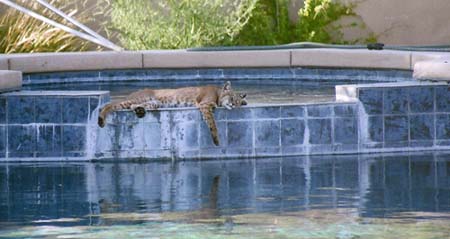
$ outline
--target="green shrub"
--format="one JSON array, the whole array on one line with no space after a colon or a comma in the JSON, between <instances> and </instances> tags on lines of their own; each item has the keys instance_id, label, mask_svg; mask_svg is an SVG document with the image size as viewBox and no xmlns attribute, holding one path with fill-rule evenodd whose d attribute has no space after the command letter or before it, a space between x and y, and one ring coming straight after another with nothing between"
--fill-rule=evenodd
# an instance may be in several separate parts
<instances>
[{"instance_id":1,"label":"green shrub","mask_svg":"<svg viewBox=\"0 0 450 239\"><path fill-rule=\"evenodd\" d=\"M300 9L298 13L299 19L296 27L297 31L296 33L298 41L320 42L324 43L341 43L341 35L340 26L334 26L330 25L344 16L350 16L354 15L353 9L354 5L344 5L338 2L334 2L331 0L304 0L304 7ZM333 42L331 32L332 32L337 36Z\"/></svg>"},{"instance_id":2,"label":"green shrub","mask_svg":"<svg viewBox=\"0 0 450 239\"><path fill-rule=\"evenodd\" d=\"M272 45L289 43L295 41L295 27L289 18L289 0L259 0L255 8L252 13L252 15L248 22L243 28L233 42L234 45Z\"/></svg>"},{"instance_id":3,"label":"green shrub","mask_svg":"<svg viewBox=\"0 0 450 239\"><path fill-rule=\"evenodd\" d=\"M0 53L20 53L43 52L78 51L84 50L91 46L88 42L63 31L17 11L12 8L8 8L0 17ZM31 9L54 20L63 21L55 13L43 8L37 2L26 0L20 0L16 3ZM66 12L70 12L73 14L77 12L76 7L79 1L74 0L58 1L54 0L49 2L53 4ZM89 18L82 14L81 17L82 22L86 22ZM70 24L66 23L65 24L70 26Z\"/></svg>"},{"instance_id":4,"label":"green shrub","mask_svg":"<svg viewBox=\"0 0 450 239\"><path fill-rule=\"evenodd\" d=\"M118 32L119 38L123 45L128 49L134 50L143 49L170 49L222 45L230 45L249 20L258 0L235 0L231 1L219 0L174 0L160 1L138 0L112 0L111 11L111 18L112 30Z\"/></svg>"},{"instance_id":5,"label":"green shrub","mask_svg":"<svg viewBox=\"0 0 450 239\"><path fill-rule=\"evenodd\" d=\"M304 41L328 43L344 43L342 30L343 26L332 24L344 16L352 16L354 5L346 5L330 0L304 0L304 7L298 11L299 17L298 22L292 22L289 16L290 0L168 0L164 1L150 0L102 0L107 3L107 12L111 20L106 27L109 32L115 33L124 47L131 50L154 49L173 49L208 46L253 45L273 45Z\"/></svg>"}]
</instances>

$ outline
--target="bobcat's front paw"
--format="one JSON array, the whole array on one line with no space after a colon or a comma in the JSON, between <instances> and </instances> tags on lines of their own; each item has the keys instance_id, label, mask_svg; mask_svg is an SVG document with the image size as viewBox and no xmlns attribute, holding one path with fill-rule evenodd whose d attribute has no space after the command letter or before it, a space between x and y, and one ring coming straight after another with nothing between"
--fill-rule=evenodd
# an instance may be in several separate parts
<instances>
[{"instance_id":1,"label":"bobcat's front paw","mask_svg":"<svg viewBox=\"0 0 450 239\"><path fill-rule=\"evenodd\" d=\"M146 111L144 107L139 107L141 106L137 107L134 110L135 113L138 118L142 118L146 115Z\"/></svg>"},{"instance_id":2,"label":"bobcat's front paw","mask_svg":"<svg viewBox=\"0 0 450 239\"><path fill-rule=\"evenodd\" d=\"M102 117L98 117L98 124L102 129L105 125L105 121Z\"/></svg>"}]
</instances>

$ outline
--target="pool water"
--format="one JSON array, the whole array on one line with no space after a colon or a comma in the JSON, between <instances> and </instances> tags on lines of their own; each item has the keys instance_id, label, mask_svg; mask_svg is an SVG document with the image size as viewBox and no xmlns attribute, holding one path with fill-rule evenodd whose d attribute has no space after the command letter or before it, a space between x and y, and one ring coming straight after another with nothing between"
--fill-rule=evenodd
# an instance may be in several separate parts
<instances>
[{"instance_id":1,"label":"pool water","mask_svg":"<svg viewBox=\"0 0 450 239\"><path fill-rule=\"evenodd\" d=\"M413 155L367 155L257 159L188 161L74 163L16 163L0 164L0 238L450 238L450 156L446 154L417 154Z\"/></svg>"},{"instance_id":2,"label":"pool water","mask_svg":"<svg viewBox=\"0 0 450 239\"><path fill-rule=\"evenodd\" d=\"M299 84L295 82L288 83L286 82L279 82L279 84L254 84L232 83L232 87L239 93L246 93L250 104L257 104L261 103L268 104L299 103L324 102L329 102L334 101L335 97L334 84L321 84L320 87L315 84ZM125 99L128 94L143 88L175 88L179 87L201 85L198 83L193 85L192 82L181 83L167 82L138 82L140 81L128 82L98 83L93 83L85 82L86 83L67 84L33 85L23 87L27 90L106 90L110 91L112 101L117 101ZM214 85L220 85L220 83L210 83Z\"/></svg>"}]
</instances>

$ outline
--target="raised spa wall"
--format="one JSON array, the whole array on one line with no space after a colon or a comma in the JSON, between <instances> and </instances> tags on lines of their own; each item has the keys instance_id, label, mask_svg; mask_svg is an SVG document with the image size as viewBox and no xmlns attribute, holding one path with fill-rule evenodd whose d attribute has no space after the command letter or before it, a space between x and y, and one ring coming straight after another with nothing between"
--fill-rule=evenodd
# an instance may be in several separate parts
<instances>
[{"instance_id":1,"label":"raised spa wall","mask_svg":"<svg viewBox=\"0 0 450 239\"><path fill-rule=\"evenodd\" d=\"M204 75L217 82L232 78L236 80L281 80L286 79L315 80L314 75L322 75L316 79L336 80L352 78L359 83L390 79L394 83L382 83L336 86L336 102L312 104L249 106L229 111L219 108L215 113L220 139L220 146L213 146L210 134L197 109L192 108L174 109L163 109L146 113L146 117L139 119L130 111L116 112L107 118L107 127L99 128L96 124L98 109L109 100L109 93L100 91L80 92L60 91L25 91L0 94L0 161L30 160L80 160L122 158L176 159L197 158L223 158L382 152L436 150L450 150L450 86L446 83L410 81L412 73L418 79L444 81L450 79L445 54L383 51L377 52L358 50L284 50L282 51L215 52L160 51L152 52L40 54L0 56L0 67L7 67L9 75L17 77L17 71L24 73L22 81L23 85L63 82L94 82L104 78L110 81L127 79L131 75L141 77L137 80L167 79L175 82L179 80L202 79ZM430 65L438 69L430 72ZM9 82L7 77L2 77L3 82Z\"/></svg>"}]
</instances>

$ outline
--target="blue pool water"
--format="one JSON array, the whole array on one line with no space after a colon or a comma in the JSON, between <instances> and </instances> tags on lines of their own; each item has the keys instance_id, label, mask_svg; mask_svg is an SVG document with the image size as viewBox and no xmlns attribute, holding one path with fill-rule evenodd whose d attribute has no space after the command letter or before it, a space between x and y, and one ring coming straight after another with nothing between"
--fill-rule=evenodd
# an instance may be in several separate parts
<instances>
[{"instance_id":1,"label":"blue pool water","mask_svg":"<svg viewBox=\"0 0 450 239\"><path fill-rule=\"evenodd\" d=\"M0 164L0 238L450 238L450 156L446 154L430 154L408 155L375 155L281 158L261 159L165 162L63 163L18 164Z\"/></svg>"},{"instance_id":2,"label":"blue pool water","mask_svg":"<svg viewBox=\"0 0 450 239\"><path fill-rule=\"evenodd\" d=\"M291 84L285 82L277 85L271 84L257 84L233 83L233 89L240 93L247 93L248 101L252 104L271 104L294 103L329 102L334 101L335 97L334 84L322 85L323 86L311 85L302 85L293 83ZM135 91L145 88L171 88L200 85L200 82L192 82L179 83L167 82L166 83L160 82L125 82L103 83L88 83L41 85L26 86L25 90L105 90L110 91L112 101L124 100L126 96ZM224 82L215 82L209 84L219 85Z\"/></svg>"}]
</instances>

